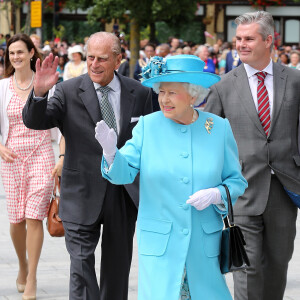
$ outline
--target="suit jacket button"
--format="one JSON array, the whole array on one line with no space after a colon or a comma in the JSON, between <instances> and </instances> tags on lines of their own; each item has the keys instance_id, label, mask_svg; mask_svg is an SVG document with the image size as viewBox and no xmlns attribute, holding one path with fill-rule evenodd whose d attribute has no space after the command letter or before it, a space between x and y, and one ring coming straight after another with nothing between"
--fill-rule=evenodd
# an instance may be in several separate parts
<instances>
[{"instance_id":1,"label":"suit jacket button","mask_svg":"<svg viewBox=\"0 0 300 300\"><path fill-rule=\"evenodd\" d=\"M182 230L182 232L184 235L188 235L189 233L189 229L186 228Z\"/></svg>"},{"instance_id":2,"label":"suit jacket button","mask_svg":"<svg viewBox=\"0 0 300 300\"><path fill-rule=\"evenodd\" d=\"M182 205L182 207L184 210L188 210L190 206L190 205L185 203L185 204Z\"/></svg>"},{"instance_id":3,"label":"suit jacket button","mask_svg":"<svg viewBox=\"0 0 300 300\"><path fill-rule=\"evenodd\" d=\"M188 130L184 127L182 127L181 130L182 133L186 133L187 131Z\"/></svg>"},{"instance_id":4,"label":"suit jacket button","mask_svg":"<svg viewBox=\"0 0 300 300\"><path fill-rule=\"evenodd\" d=\"M183 158L186 158L190 155L186 152L182 152L181 155Z\"/></svg>"},{"instance_id":5,"label":"suit jacket button","mask_svg":"<svg viewBox=\"0 0 300 300\"><path fill-rule=\"evenodd\" d=\"M188 184L190 180L188 179L190 178L185 177L182 179L183 183L187 184L187 182Z\"/></svg>"}]
</instances>

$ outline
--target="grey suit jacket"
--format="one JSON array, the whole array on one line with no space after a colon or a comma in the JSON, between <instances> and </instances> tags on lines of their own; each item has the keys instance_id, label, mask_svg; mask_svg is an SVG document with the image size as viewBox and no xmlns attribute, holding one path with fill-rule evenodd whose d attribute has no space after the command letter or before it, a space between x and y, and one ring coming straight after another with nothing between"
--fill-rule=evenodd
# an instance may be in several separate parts
<instances>
[{"instance_id":1,"label":"grey suit jacket","mask_svg":"<svg viewBox=\"0 0 300 300\"><path fill-rule=\"evenodd\" d=\"M59 127L65 138L66 148L62 174L61 191L60 216L63 221L86 225L93 224L97 219L101 211L108 182L102 178L101 171L102 148L95 138L95 124L102 119L100 107L94 86L87 73L76 78L65 81L57 85L54 95L48 100L34 101L31 93L23 110L23 121L26 126L33 129L42 129ZM117 74L121 84L121 109L120 132L118 136L118 147L122 147L132 135L132 130L136 123L131 122L131 118L152 113L151 90L142 86L139 82ZM138 182L125 187L135 204L138 205Z\"/></svg>"},{"instance_id":2,"label":"grey suit jacket","mask_svg":"<svg viewBox=\"0 0 300 300\"><path fill-rule=\"evenodd\" d=\"M268 199L271 176L271 169L274 171L280 181L287 189L300 195L300 159L298 145L298 140L300 101L300 72L296 70L273 63L273 70L274 80L273 84L274 88L273 110L271 118L271 125L269 137L267 138L259 119L254 103L250 89L248 78L243 64L222 77L221 81L212 87L208 99L205 110L219 115L228 119L231 125L236 140L238 145L240 161L243 174L248 182L248 188L243 196L241 196L235 205L234 210L237 215L259 215L264 211Z\"/></svg>"}]
</instances>

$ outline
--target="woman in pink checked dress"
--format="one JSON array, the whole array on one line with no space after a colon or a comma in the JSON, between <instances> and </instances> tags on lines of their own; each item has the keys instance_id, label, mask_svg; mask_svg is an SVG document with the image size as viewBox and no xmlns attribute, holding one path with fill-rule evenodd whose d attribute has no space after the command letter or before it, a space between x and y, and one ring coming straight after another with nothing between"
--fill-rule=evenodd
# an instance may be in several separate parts
<instances>
[{"instance_id":1,"label":"woman in pink checked dress","mask_svg":"<svg viewBox=\"0 0 300 300\"><path fill-rule=\"evenodd\" d=\"M43 242L43 220L47 215L53 188L53 180L51 172L54 168L55 160L51 142L50 131L36 131L26 128L22 119L22 110L33 84L36 61L40 56L30 38L24 34L17 34L8 41L5 62L5 79L0 81L0 133L2 137L2 144L0 144L1 172L6 195L11 237L19 260L19 271L16 283L19 292L24 292L22 300L36 300L36 272Z\"/></svg>"}]
</instances>

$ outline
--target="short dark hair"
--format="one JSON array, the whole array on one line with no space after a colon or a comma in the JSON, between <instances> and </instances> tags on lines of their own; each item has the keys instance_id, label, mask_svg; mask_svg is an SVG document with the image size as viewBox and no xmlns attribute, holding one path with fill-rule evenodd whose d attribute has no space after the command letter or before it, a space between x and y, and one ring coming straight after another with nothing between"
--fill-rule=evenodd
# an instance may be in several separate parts
<instances>
[{"instance_id":1,"label":"short dark hair","mask_svg":"<svg viewBox=\"0 0 300 300\"><path fill-rule=\"evenodd\" d=\"M13 36L8 40L5 55L5 62L4 77L6 78L11 76L15 71L14 67L11 64L9 58L9 48L11 44L17 42L17 41L21 41L25 43L27 48L29 52L33 49L34 49L34 54L31 61L31 69L35 72L36 70L35 65L36 67L36 62L38 58L42 61L42 58L40 54L34 45L31 39L28 35L21 33L20 33Z\"/></svg>"},{"instance_id":2,"label":"short dark hair","mask_svg":"<svg viewBox=\"0 0 300 300\"><path fill-rule=\"evenodd\" d=\"M153 48L154 51L156 47L153 43L147 43L144 48L144 49L149 46Z\"/></svg>"}]
</instances>

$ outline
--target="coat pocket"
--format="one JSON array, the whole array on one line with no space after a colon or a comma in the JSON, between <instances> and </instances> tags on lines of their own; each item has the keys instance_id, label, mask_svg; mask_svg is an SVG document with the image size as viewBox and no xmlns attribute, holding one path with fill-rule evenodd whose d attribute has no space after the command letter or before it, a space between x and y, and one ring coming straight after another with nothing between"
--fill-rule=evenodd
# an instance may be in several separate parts
<instances>
[{"instance_id":1,"label":"coat pocket","mask_svg":"<svg viewBox=\"0 0 300 300\"><path fill-rule=\"evenodd\" d=\"M222 219L221 218L216 220L215 221L202 223L202 227L204 232L204 248L205 254L209 257L214 257L219 255L220 253L221 244L221 240L223 225Z\"/></svg>"},{"instance_id":2,"label":"coat pocket","mask_svg":"<svg viewBox=\"0 0 300 300\"><path fill-rule=\"evenodd\" d=\"M172 225L172 222L168 221L160 220L148 219L140 218L139 221L140 236L139 240L138 247L139 254L143 255L154 256L161 256L165 253L169 239Z\"/></svg>"}]
</instances>

